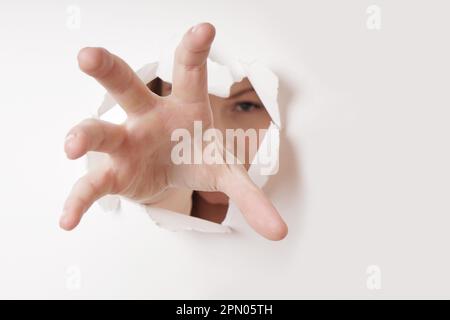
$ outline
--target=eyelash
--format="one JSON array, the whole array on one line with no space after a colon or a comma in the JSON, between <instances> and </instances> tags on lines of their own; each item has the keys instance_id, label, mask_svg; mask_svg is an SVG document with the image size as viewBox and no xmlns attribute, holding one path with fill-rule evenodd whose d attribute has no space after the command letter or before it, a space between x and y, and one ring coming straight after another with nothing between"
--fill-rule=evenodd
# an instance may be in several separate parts
<instances>
[{"instance_id":1,"label":"eyelash","mask_svg":"<svg viewBox=\"0 0 450 320\"><path fill-rule=\"evenodd\" d=\"M254 110L255 109L260 109L261 107L259 104L248 101L241 101L243 102L239 102L234 105L233 111L240 112L250 112ZM243 105L249 105L253 106L252 109L248 110L244 110L240 107ZM239 110L240 109L242 110Z\"/></svg>"}]
</instances>

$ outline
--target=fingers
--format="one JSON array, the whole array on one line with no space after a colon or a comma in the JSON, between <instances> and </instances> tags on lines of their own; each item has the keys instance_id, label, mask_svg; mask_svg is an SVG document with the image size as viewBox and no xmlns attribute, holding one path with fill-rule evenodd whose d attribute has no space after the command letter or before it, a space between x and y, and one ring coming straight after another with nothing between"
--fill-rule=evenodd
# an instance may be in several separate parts
<instances>
[{"instance_id":1,"label":"fingers","mask_svg":"<svg viewBox=\"0 0 450 320\"><path fill-rule=\"evenodd\" d=\"M118 149L122 144L125 139L126 132L124 127L104 121L95 119L86 119L70 130L65 141L65 151L69 159L76 159L84 155L89 151L95 151L111 153Z\"/></svg>"},{"instance_id":2,"label":"fingers","mask_svg":"<svg viewBox=\"0 0 450 320\"><path fill-rule=\"evenodd\" d=\"M151 92L130 67L120 58L110 53L106 49L100 48L83 48L78 55L78 61L80 69L87 74L93 77L112 95L119 105L121 105L128 115L137 115L148 110L157 103L157 96Z\"/></svg>"},{"instance_id":3,"label":"fingers","mask_svg":"<svg viewBox=\"0 0 450 320\"><path fill-rule=\"evenodd\" d=\"M215 29L210 23L202 23L190 29L184 36L177 48L175 54L173 74L172 95L178 98L183 102L188 103L192 103L204 101L208 98L207 85L207 69L206 62L212 42L215 36Z\"/></svg>"},{"instance_id":4,"label":"fingers","mask_svg":"<svg viewBox=\"0 0 450 320\"><path fill-rule=\"evenodd\" d=\"M76 182L71 191L65 203L63 213L60 219L60 227L66 230L71 230L78 225L83 215L96 200L107 194L112 192L114 185L114 176L111 170L103 169L104 170L95 171L87 174Z\"/></svg>"},{"instance_id":5,"label":"fingers","mask_svg":"<svg viewBox=\"0 0 450 320\"><path fill-rule=\"evenodd\" d=\"M263 191L254 184L246 173L245 174L239 173L240 174L235 174L228 178L224 185L223 190L237 206L250 226L261 235L270 240L281 240L287 235L288 231L287 226L271 202L263 192Z\"/></svg>"}]
</instances>

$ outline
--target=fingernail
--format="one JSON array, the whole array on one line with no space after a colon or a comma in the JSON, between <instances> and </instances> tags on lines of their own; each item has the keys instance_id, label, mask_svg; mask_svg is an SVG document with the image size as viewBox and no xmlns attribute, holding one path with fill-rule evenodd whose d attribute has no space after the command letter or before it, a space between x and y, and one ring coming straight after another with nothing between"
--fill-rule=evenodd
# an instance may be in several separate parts
<instances>
[{"instance_id":1,"label":"fingernail","mask_svg":"<svg viewBox=\"0 0 450 320\"><path fill-rule=\"evenodd\" d=\"M191 30L191 32L195 33L199 28L199 26L202 24L198 24L194 26L193 26Z\"/></svg>"},{"instance_id":2,"label":"fingernail","mask_svg":"<svg viewBox=\"0 0 450 320\"><path fill-rule=\"evenodd\" d=\"M65 141L66 143L74 139L75 138L75 134L71 133L72 134L67 135L65 139Z\"/></svg>"},{"instance_id":3,"label":"fingernail","mask_svg":"<svg viewBox=\"0 0 450 320\"><path fill-rule=\"evenodd\" d=\"M60 226L64 228L65 229L69 227L71 223L71 219L70 215L68 215L64 210L60 218Z\"/></svg>"}]
</instances>

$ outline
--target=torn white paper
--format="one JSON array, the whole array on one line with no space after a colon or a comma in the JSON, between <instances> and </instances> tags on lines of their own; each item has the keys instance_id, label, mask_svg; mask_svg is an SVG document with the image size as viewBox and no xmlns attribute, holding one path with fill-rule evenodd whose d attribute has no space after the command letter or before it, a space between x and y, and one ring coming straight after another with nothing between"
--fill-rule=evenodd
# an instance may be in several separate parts
<instances>
[{"instance_id":1,"label":"torn white paper","mask_svg":"<svg viewBox=\"0 0 450 320\"><path fill-rule=\"evenodd\" d=\"M263 103L271 118L271 123L265 136L259 147L248 173L252 179L260 188L266 183L270 175L276 174L278 170L279 143L279 131L281 127L278 102L277 103L278 87L278 79L275 74L263 65L256 61L248 63L243 62L237 59L231 59L227 57L226 62L208 60L208 93L224 98L229 96L231 85L247 77ZM163 208L134 203L135 207L148 214L155 224L165 229L173 231L195 231L213 233L229 233L232 226L228 225L230 210L236 210L234 206L230 204L225 220L221 225L216 223L190 216L190 206L192 191L188 190L178 194L179 206L173 208L173 199ZM179 39L174 39L173 43L169 44L161 50L159 61L147 64L135 72L145 84L158 77L167 83L172 83L173 55ZM126 118L125 112L119 107L110 95L106 94L102 103L96 111L95 116L114 123L122 123ZM104 210L113 211L122 211L121 202L132 202L124 197L108 195L97 201ZM107 155L95 152L88 152L87 163L88 170L94 169ZM254 161L260 157L270 155L270 167L262 167L261 161Z\"/></svg>"}]
</instances>

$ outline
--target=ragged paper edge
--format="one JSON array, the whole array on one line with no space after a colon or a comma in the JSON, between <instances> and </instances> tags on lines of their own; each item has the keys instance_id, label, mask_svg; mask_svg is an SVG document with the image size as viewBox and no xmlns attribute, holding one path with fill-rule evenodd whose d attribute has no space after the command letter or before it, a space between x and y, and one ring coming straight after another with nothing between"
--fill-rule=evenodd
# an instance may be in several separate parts
<instances>
[{"instance_id":1,"label":"ragged paper edge","mask_svg":"<svg viewBox=\"0 0 450 320\"><path fill-rule=\"evenodd\" d=\"M223 98L229 97L231 86L247 77L270 115L271 121L267 132L254 158L256 160L261 151L266 149L270 143L275 152L271 153L272 157L271 162L273 166L269 169L261 167L259 163L252 162L248 172L251 179L257 186L262 187L266 184L270 176L277 173L279 162L279 131L281 127L279 108L277 99L278 93L278 78L274 73L259 62L246 63L238 60L228 60L227 65L221 64L208 58L208 93ZM121 203L131 203L136 208L146 213L156 225L170 231L194 231L208 233L230 233L232 228L228 225L231 220L231 208L235 207L230 204L225 220L220 224L177 212L148 205L143 205L117 195L108 195L96 201L103 210L116 212L125 211ZM175 47L168 46L162 51L159 61L147 64L135 72L139 78L146 84L158 77L167 83L172 83L173 55ZM127 118L122 109L118 107L112 96L106 93L103 101L97 110L94 117L115 123L122 123ZM107 155L95 152L89 152L87 158L87 169L92 171ZM265 170L264 174L260 173Z\"/></svg>"}]
</instances>

